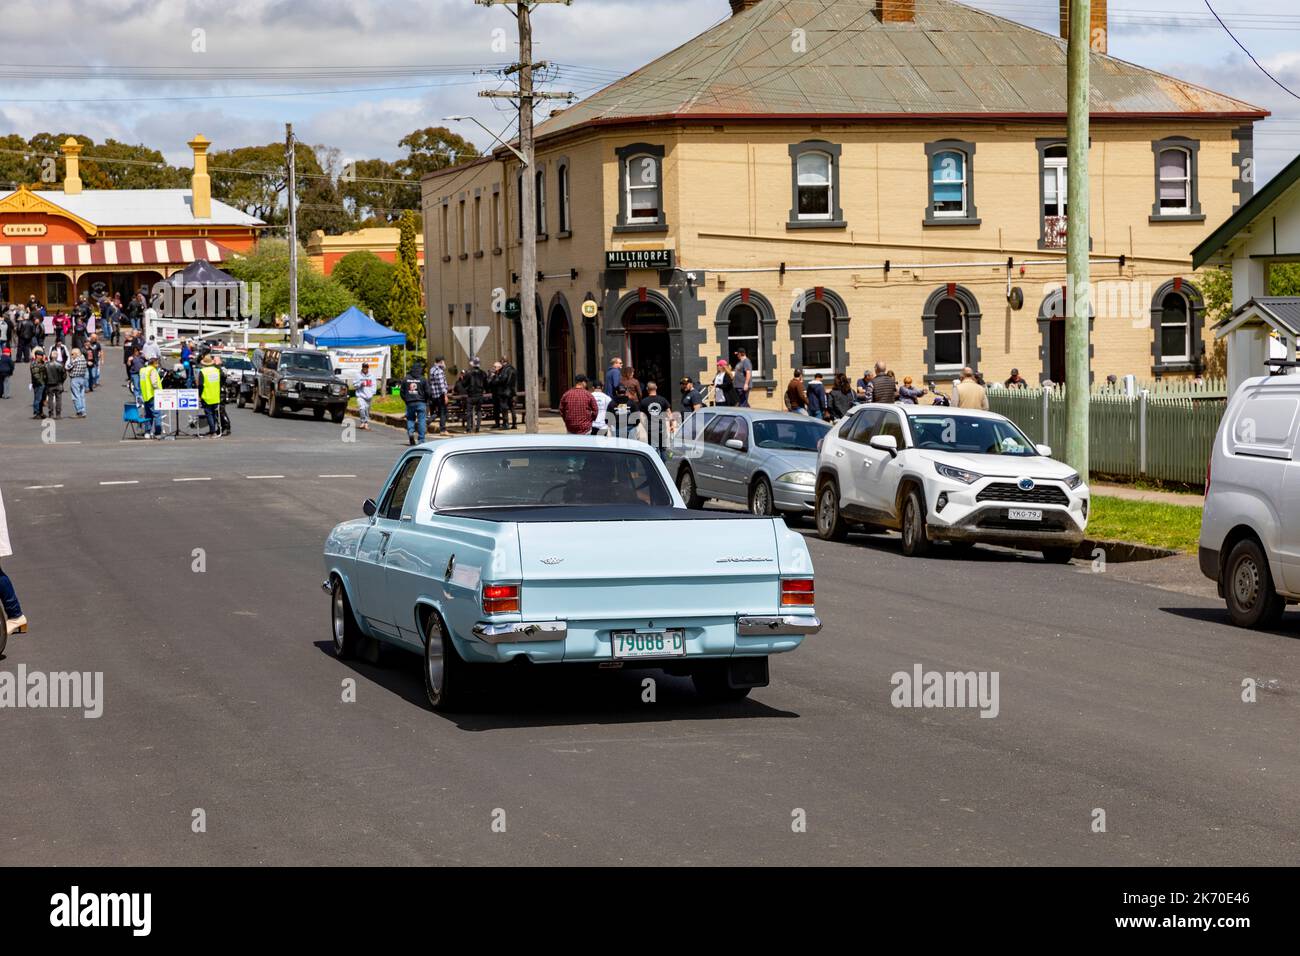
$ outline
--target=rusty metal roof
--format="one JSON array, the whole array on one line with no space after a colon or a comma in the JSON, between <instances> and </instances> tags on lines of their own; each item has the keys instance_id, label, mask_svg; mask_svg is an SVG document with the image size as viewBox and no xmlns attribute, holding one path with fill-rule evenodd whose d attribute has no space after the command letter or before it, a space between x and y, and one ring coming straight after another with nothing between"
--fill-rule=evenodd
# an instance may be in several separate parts
<instances>
[{"instance_id":1,"label":"rusty metal roof","mask_svg":"<svg viewBox=\"0 0 1300 956\"><path fill-rule=\"evenodd\" d=\"M655 119L706 120L820 115L848 119L967 117L994 119L1065 115L1066 108L1066 43L1058 37L948 0L917 0L914 22L881 23L874 14L875 0L762 0L756 5L538 125L537 136L546 137L585 126ZM1094 118L1180 116L1261 117L1268 114L1262 108L1106 55L1092 53L1090 102Z\"/></svg>"}]
</instances>

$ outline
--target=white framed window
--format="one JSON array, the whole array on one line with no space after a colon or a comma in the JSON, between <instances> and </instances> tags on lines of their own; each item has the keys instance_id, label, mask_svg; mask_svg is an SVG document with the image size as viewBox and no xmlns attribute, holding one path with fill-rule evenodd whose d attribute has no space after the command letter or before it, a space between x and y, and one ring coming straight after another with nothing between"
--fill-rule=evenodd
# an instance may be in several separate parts
<instances>
[{"instance_id":1,"label":"white framed window","mask_svg":"<svg viewBox=\"0 0 1300 956\"><path fill-rule=\"evenodd\" d=\"M571 232L570 215L569 174L568 163L559 165L557 174L559 213L559 232L564 233Z\"/></svg>"},{"instance_id":2,"label":"white framed window","mask_svg":"<svg viewBox=\"0 0 1300 956\"><path fill-rule=\"evenodd\" d=\"M953 298L944 298L935 307L934 350L934 368L935 372L959 371L968 364L967 357L967 343L968 339L967 318L960 302Z\"/></svg>"},{"instance_id":3,"label":"white framed window","mask_svg":"<svg viewBox=\"0 0 1300 956\"><path fill-rule=\"evenodd\" d=\"M959 218L968 216L968 166L966 154L958 150L945 150L932 154L930 172L932 215L936 218Z\"/></svg>"},{"instance_id":4,"label":"white framed window","mask_svg":"<svg viewBox=\"0 0 1300 956\"><path fill-rule=\"evenodd\" d=\"M627 224L659 224L662 204L661 185L659 179L659 162L657 157L647 154L637 154L626 159L626 191L625 202Z\"/></svg>"},{"instance_id":5,"label":"white framed window","mask_svg":"<svg viewBox=\"0 0 1300 956\"><path fill-rule=\"evenodd\" d=\"M818 151L804 151L795 158L796 167L797 216L799 220L831 220L834 207L832 191L833 187L832 169L833 159L829 154Z\"/></svg>"},{"instance_id":6,"label":"white framed window","mask_svg":"<svg viewBox=\"0 0 1300 956\"><path fill-rule=\"evenodd\" d=\"M1191 330L1190 311L1187 298L1180 293L1170 292L1162 299L1159 331L1160 339L1160 361L1164 364L1191 361Z\"/></svg>"},{"instance_id":7,"label":"white framed window","mask_svg":"<svg viewBox=\"0 0 1300 956\"><path fill-rule=\"evenodd\" d=\"M746 303L738 303L731 308L728 314L728 329L727 334L729 355L729 360L733 367L738 364L737 350L744 348L752 366L752 379L760 379L762 374L761 324L758 312L753 306Z\"/></svg>"},{"instance_id":8,"label":"white framed window","mask_svg":"<svg viewBox=\"0 0 1300 956\"><path fill-rule=\"evenodd\" d=\"M1065 145L1056 145L1047 148L1044 152L1043 165L1043 216L1048 217L1066 217L1068 213L1068 159Z\"/></svg>"},{"instance_id":9,"label":"white framed window","mask_svg":"<svg viewBox=\"0 0 1300 956\"><path fill-rule=\"evenodd\" d=\"M832 314L830 308L822 302L810 302L805 307L800 352L801 365L806 375L818 372L829 374L834 371L836 362Z\"/></svg>"},{"instance_id":10,"label":"white framed window","mask_svg":"<svg viewBox=\"0 0 1300 956\"><path fill-rule=\"evenodd\" d=\"M1170 147L1160 151L1158 167L1158 198L1160 214L1168 215L1189 214L1191 207L1191 152L1183 147Z\"/></svg>"}]
</instances>

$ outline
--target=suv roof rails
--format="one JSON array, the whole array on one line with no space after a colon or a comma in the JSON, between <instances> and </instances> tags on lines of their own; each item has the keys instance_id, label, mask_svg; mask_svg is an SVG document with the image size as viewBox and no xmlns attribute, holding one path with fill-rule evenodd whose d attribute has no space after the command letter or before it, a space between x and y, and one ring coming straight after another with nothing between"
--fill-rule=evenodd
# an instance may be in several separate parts
<instances>
[{"instance_id":1,"label":"suv roof rails","mask_svg":"<svg viewBox=\"0 0 1300 956\"><path fill-rule=\"evenodd\" d=\"M1264 363L1268 366L1279 368L1300 368L1300 359L1270 358Z\"/></svg>"}]
</instances>

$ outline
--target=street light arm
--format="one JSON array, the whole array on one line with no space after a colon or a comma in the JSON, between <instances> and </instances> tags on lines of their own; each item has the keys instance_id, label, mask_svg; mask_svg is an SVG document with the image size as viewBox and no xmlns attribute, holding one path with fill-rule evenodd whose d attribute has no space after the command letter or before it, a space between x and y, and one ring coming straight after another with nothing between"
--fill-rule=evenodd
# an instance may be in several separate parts
<instances>
[{"instance_id":1,"label":"street light arm","mask_svg":"<svg viewBox=\"0 0 1300 956\"><path fill-rule=\"evenodd\" d=\"M445 122L456 122L468 120L478 126L488 134L495 142L511 151L520 161L525 166L530 165L527 160L521 152L513 146L503 140L489 128L484 124L472 116L451 116L443 118Z\"/></svg>"}]
</instances>

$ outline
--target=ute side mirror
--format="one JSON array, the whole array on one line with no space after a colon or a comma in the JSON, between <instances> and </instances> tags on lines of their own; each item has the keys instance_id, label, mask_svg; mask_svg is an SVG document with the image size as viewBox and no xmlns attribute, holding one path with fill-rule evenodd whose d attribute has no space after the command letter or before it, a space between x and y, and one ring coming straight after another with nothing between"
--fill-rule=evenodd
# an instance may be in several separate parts
<instances>
[{"instance_id":1,"label":"ute side mirror","mask_svg":"<svg viewBox=\"0 0 1300 956\"><path fill-rule=\"evenodd\" d=\"M377 505L373 498L367 498L363 504L363 511L366 517L373 517L377 512Z\"/></svg>"},{"instance_id":2,"label":"ute side mirror","mask_svg":"<svg viewBox=\"0 0 1300 956\"><path fill-rule=\"evenodd\" d=\"M1052 455L1052 449L1049 445L1043 444L1037 444L1035 447L1038 454L1041 456L1050 458Z\"/></svg>"},{"instance_id":3,"label":"ute side mirror","mask_svg":"<svg viewBox=\"0 0 1300 956\"><path fill-rule=\"evenodd\" d=\"M869 446L875 449L888 452L891 456L896 456L898 451L898 443L895 436L882 434L872 437L869 442Z\"/></svg>"}]
</instances>

